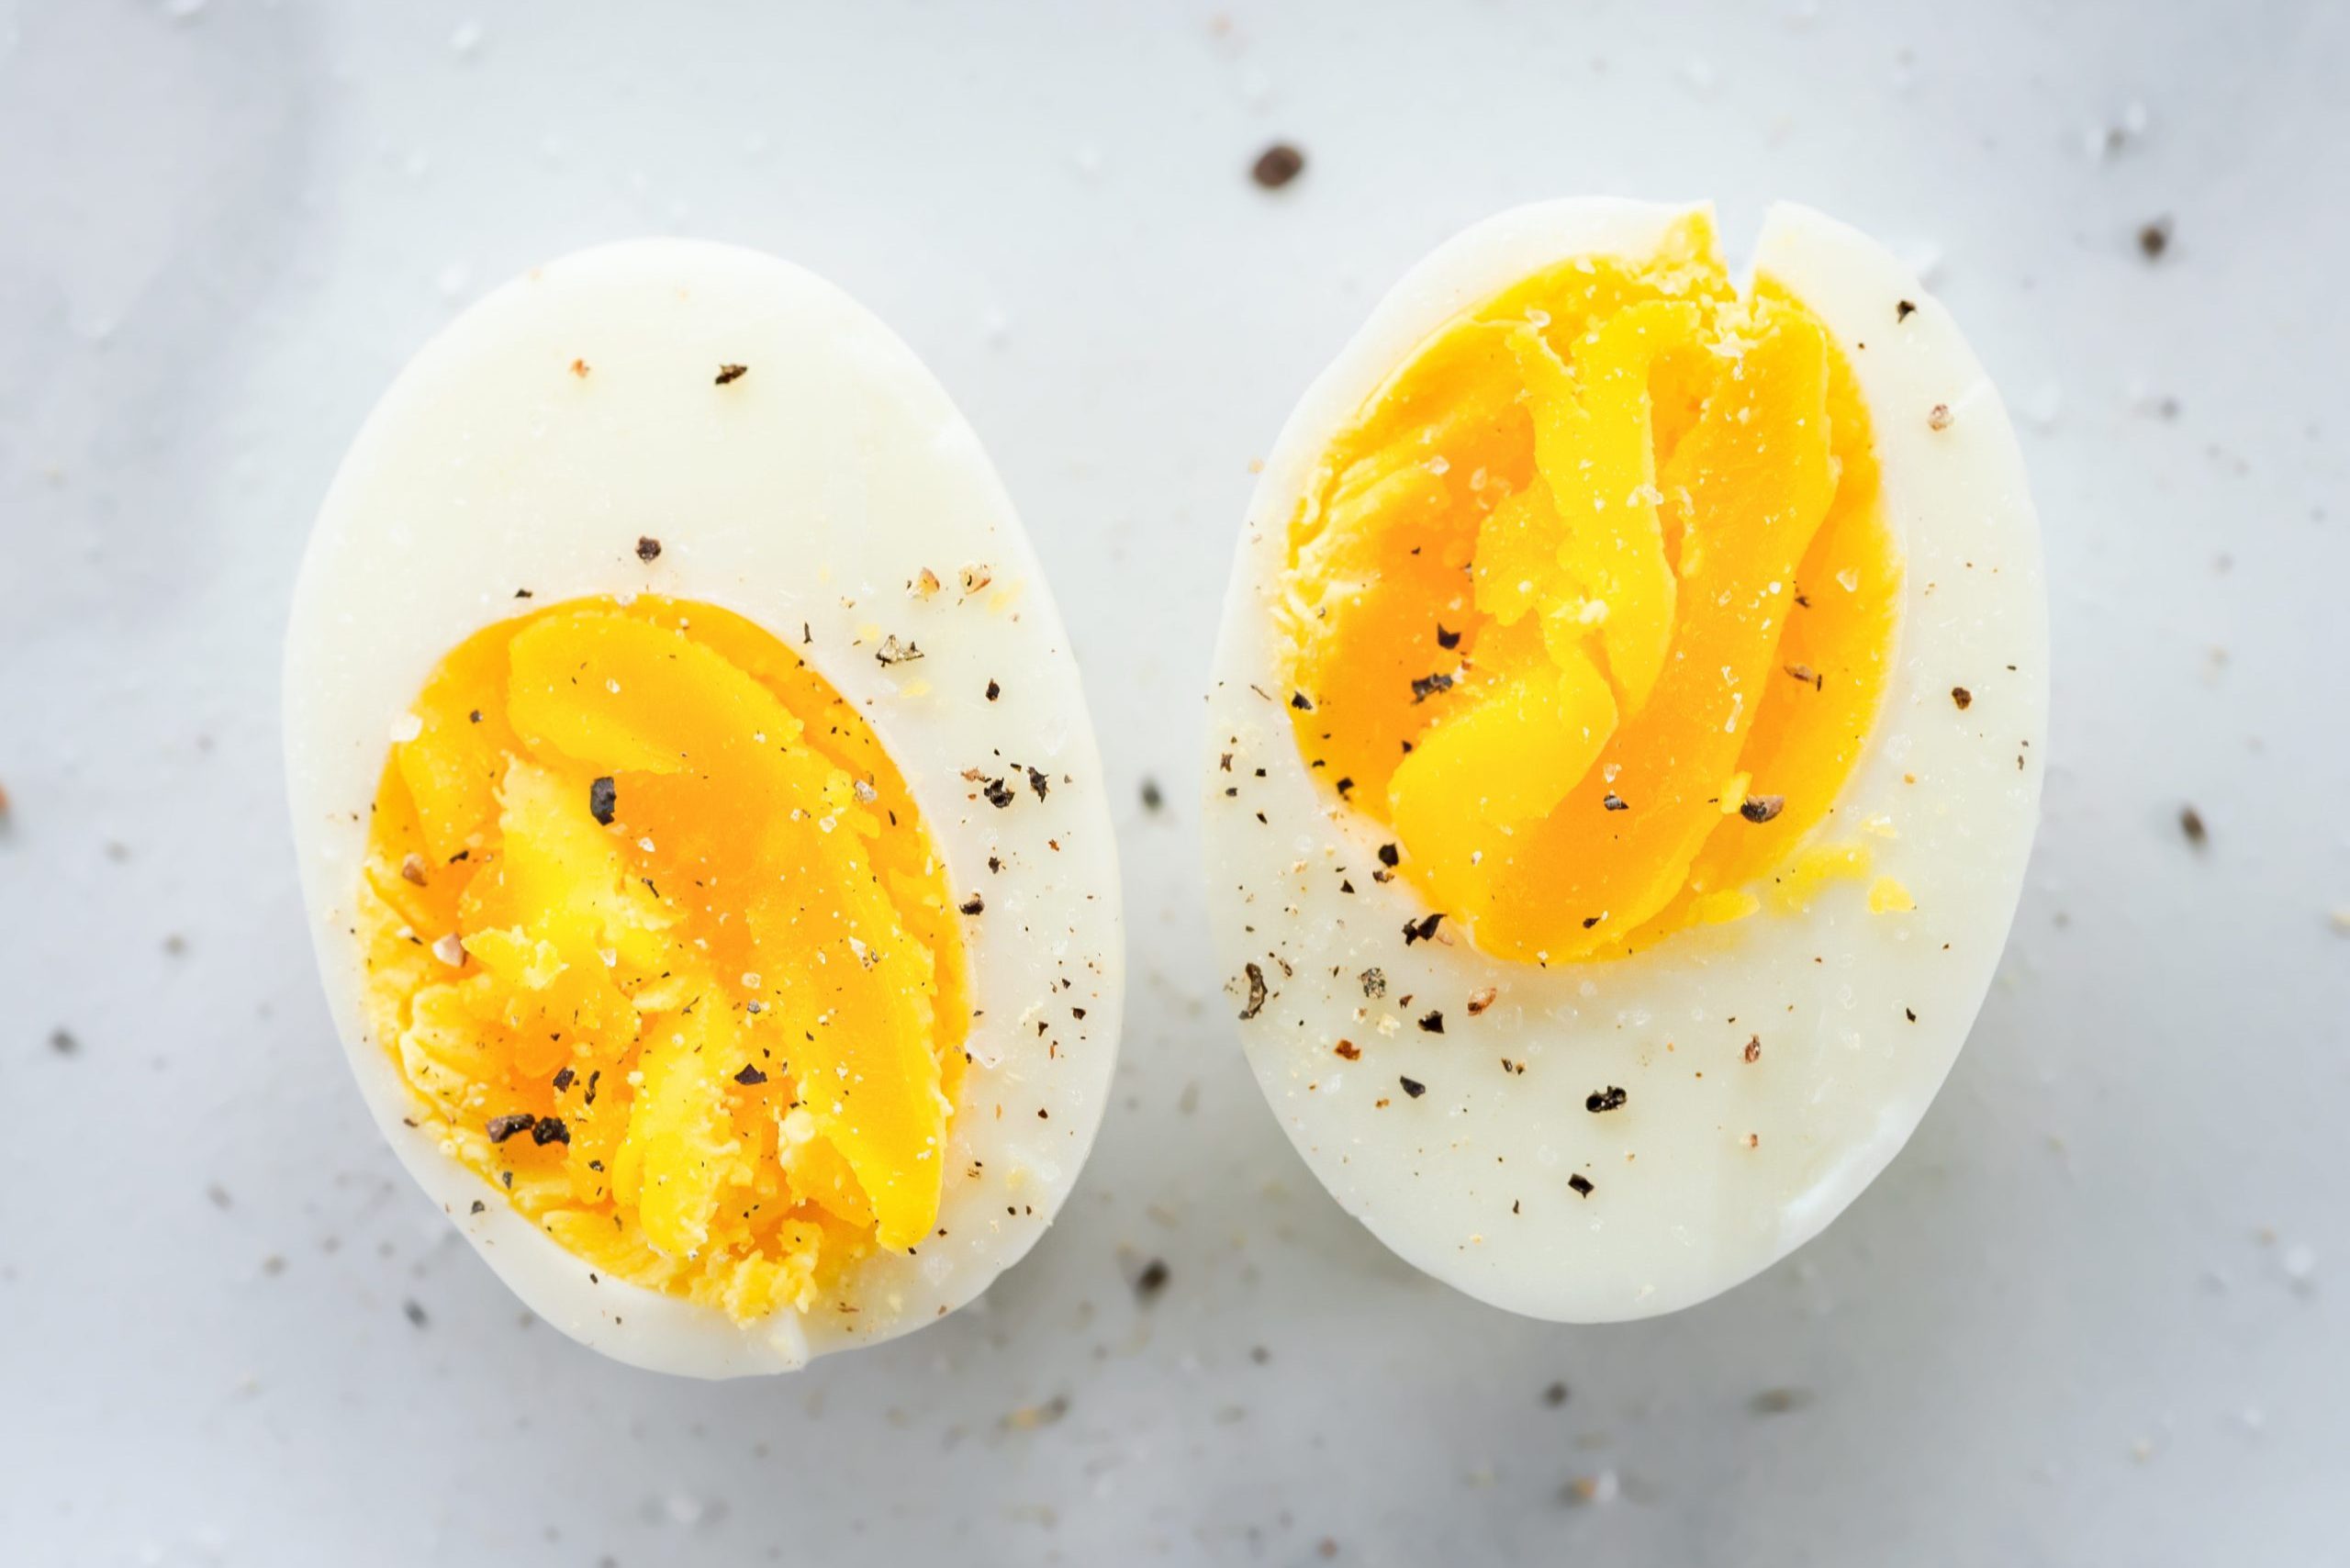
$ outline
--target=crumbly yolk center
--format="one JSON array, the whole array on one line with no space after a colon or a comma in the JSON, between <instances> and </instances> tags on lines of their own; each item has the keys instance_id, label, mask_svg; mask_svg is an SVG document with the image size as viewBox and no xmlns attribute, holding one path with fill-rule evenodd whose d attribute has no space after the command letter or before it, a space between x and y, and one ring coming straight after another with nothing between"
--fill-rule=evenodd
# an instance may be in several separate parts
<instances>
[{"instance_id":1,"label":"crumbly yolk center","mask_svg":"<svg viewBox=\"0 0 2350 1568\"><path fill-rule=\"evenodd\" d=\"M571 1252L613 1276L721 1308L739 1321L820 1306L850 1263L878 1249L912 1249L937 1223L946 1136L962 1079L969 1008L963 946L943 864L899 771L862 716L784 644L744 619L704 603L643 599L570 601L484 629L445 655L412 707L414 734L395 744L374 803L362 900L371 1023L453 1154Z\"/></svg>"},{"instance_id":2,"label":"crumbly yolk center","mask_svg":"<svg viewBox=\"0 0 2350 1568\"><path fill-rule=\"evenodd\" d=\"M1810 865L1796 848L1823 821L1863 748L1886 689L1897 619L1900 561L1884 517L1867 412L1848 363L1816 316L1767 282L1742 298L1720 260L1709 219L1690 217L1645 261L1579 258L1539 273L1449 323L1415 350L1332 443L1292 522L1280 620L1291 669L1290 718L1304 756L1352 808L1384 824L1393 841L1380 857L1491 953L1535 962L1621 957L1688 924L1739 919L1762 906L1753 886L1774 880L1796 902L1821 879L1866 870Z\"/></svg>"}]
</instances>

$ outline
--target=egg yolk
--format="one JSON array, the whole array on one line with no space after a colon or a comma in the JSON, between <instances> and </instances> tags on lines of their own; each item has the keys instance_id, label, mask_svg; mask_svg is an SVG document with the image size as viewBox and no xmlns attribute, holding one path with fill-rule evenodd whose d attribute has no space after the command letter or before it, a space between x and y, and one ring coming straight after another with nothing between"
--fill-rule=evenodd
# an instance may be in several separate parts
<instances>
[{"instance_id":1,"label":"egg yolk","mask_svg":"<svg viewBox=\"0 0 2350 1568\"><path fill-rule=\"evenodd\" d=\"M371 1021L452 1153L580 1260L613 1276L720 1308L739 1322L816 1305L839 1286L843 1267L878 1249L911 1249L934 1230L969 1014L963 946L942 862L897 768L861 716L784 644L744 619L705 604L646 599L567 602L484 629L450 652L425 683L377 786L362 899Z\"/></svg>"},{"instance_id":2,"label":"egg yolk","mask_svg":"<svg viewBox=\"0 0 2350 1568\"><path fill-rule=\"evenodd\" d=\"M1548 268L1453 319L1418 346L1333 441L1292 520L1279 620L1291 669L1290 718L1304 758L1351 808L1385 825L1384 859L1491 954L1536 962L1620 957L1690 924L1734 920L1762 907L1750 885L1778 877L1805 836L1827 817L1874 724L1892 657L1901 567L1882 510L1868 416L1849 364L1816 316L1767 281L1743 297L1729 279L1707 218L1691 216L1647 259L1579 258Z\"/></svg>"}]
</instances>

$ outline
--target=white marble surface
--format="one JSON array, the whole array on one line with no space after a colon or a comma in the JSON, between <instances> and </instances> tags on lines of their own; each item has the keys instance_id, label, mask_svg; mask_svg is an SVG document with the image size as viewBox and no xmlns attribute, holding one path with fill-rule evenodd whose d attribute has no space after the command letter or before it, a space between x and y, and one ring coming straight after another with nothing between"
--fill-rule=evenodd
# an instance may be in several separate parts
<instances>
[{"instance_id":1,"label":"white marble surface","mask_svg":"<svg viewBox=\"0 0 2350 1568\"><path fill-rule=\"evenodd\" d=\"M2350 1398L2344 1121L2350 1111L2350 752L2339 587L2350 576L2340 290L2350 17L2327 5L1638 6L1102 5L662 7L551 0L412 4L0 0L0 1506L8 1562L455 1563L1564 1560L1762 1564L2338 1562ZM1950 1084L1905 1157L1822 1240L1747 1287L1677 1318L1583 1331L1507 1319L1409 1273L1335 1209L1286 1147L1248 1076L1206 953L1192 799L1199 693L1250 462L1386 281L1459 225L1515 200L1583 190L1719 199L1734 244L1774 196L1811 201L1931 260L1936 282L2018 409L2048 535L2057 666L2047 823L2004 976ZM990 443L1052 574L1081 655L1119 809L1133 942L1126 1051L1103 1141L1061 1224L976 1310L790 1380L706 1387L610 1366L530 1321L392 1164L332 1044L299 917L278 770L276 655L299 543L334 465L371 400L422 337L498 277L587 241L641 231L703 232L792 255L856 292L925 354ZM1304 176L1271 196L1245 172L1276 135L1305 149ZM1146 1305L1128 1282L1155 1258L1170 1282ZM2149 261L2137 231L2167 215L2171 246Z\"/></svg>"}]
</instances>

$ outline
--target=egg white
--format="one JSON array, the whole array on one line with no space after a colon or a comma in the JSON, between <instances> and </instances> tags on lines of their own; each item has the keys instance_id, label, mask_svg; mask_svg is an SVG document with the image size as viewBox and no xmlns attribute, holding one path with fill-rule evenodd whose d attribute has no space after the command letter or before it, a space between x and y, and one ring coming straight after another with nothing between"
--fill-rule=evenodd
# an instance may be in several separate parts
<instances>
[{"instance_id":1,"label":"egg white","mask_svg":"<svg viewBox=\"0 0 2350 1568\"><path fill-rule=\"evenodd\" d=\"M1686 207L1568 199L1516 208L1464 231L1411 270L1301 401L1265 465L1237 553L1215 659L1204 797L1211 919L1235 1008L1246 1011L1251 962L1267 982L1263 1006L1238 1025L1256 1077L1292 1142L1338 1203L1406 1260L1473 1296L1531 1316L1583 1323L1639 1317L1689 1306L1748 1278L1817 1234L1866 1187L1908 1139L1951 1067L1980 1008L2014 913L2039 808L2047 706L2047 641L2038 526L2002 402L1948 314L1882 246L1814 211L1783 205L1767 215L1754 262L1821 317L1852 363L1873 420L1886 510L1906 570L1893 672L1877 725L1833 812L1807 842L1861 842L1916 897L1915 913L1869 913L1866 879L1825 888L1809 909L1684 932L1632 958L1543 969L1485 957L1467 940L1406 943L1402 927L1428 912L1404 879L1372 880L1382 831L1309 777L1281 701L1288 691L1276 616L1289 522L1332 436L1416 346L1452 317L1548 264L1578 255L1646 256ZM1628 1091L1622 1108L1595 1114L1586 1097L1612 1085ZM1386 997L1368 998L1360 975L1382 969ZM1897 836L1865 835L1859 824L1881 815ZM1488 986L1496 999L1475 1017L1467 1000ZM1430 1009L1443 1012L1441 1036L1417 1027ZM1341 1037L1360 1048L1354 1062L1333 1054Z\"/></svg>"},{"instance_id":2,"label":"egg white","mask_svg":"<svg viewBox=\"0 0 2350 1568\"><path fill-rule=\"evenodd\" d=\"M717 244L655 239L592 249L535 270L482 300L421 351L377 405L332 484L304 561L286 641L284 704L289 798L307 904L333 1018L375 1120L411 1174L530 1308L595 1350L643 1367L713 1378L783 1370L835 1349L888 1338L961 1306L1029 1249L1062 1204L1102 1115L1122 1011L1122 920L1113 846L1092 729L1061 622L1024 532L974 432L910 348L838 288L776 258ZM364 1010L362 953L352 933L370 803L397 725L439 658L484 624L576 596L643 593L707 601L747 616L800 653L865 714L901 771L946 862L955 897L983 894L985 912L965 921L976 1014L967 1046L975 1061L950 1131L940 1239L860 1265L849 1284L855 1316L821 1307L739 1327L715 1308L600 1278L443 1151ZM998 809L962 774L974 767L1017 786L1014 801ZM882 637L918 645L922 659L882 665ZM924 568L943 581L927 601L907 591ZM983 566L992 580L966 594L963 567ZM722 364L747 367L739 380L715 385ZM660 542L657 559L639 559L640 536ZM1048 778L1039 800L1023 768Z\"/></svg>"}]
</instances>

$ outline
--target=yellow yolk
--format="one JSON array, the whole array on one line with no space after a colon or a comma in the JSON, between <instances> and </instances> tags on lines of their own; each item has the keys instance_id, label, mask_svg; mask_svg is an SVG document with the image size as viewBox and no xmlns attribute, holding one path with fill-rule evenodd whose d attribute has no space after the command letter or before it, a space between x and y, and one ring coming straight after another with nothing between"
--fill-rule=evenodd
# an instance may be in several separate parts
<instances>
[{"instance_id":1,"label":"yellow yolk","mask_svg":"<svg viewBox=\"0 0 2350 1568\"><path fill-rule=\"evenodd\" d=\"M739 1321L814 1305L847 1264L877 1249L911 1249L934 1228L969 1012L962 941L942 863L898 770L863 719L789 648L747 621L706 604L576 600L487 628L446 655L411 709L419 731L392 748L374 807L364 897L371 1020L454 1153L575 1255L614 1276L721 1308Z\"/></svg>"},{"instance_id":2,"label":"yellow yolk","mask_svg":"<svg viewBox=\"0 0 2350 1568\"><path fill-rule=\"evenodd\" d=\"M1769 284L1741 298L1720 262L1708 219L1692 216L1646 261L1581 258L1541 272L1438 330L1389 378L1332 444L1292 523L1281 621L1292 655L1291 720L1304 756L1352 807L1388 826L1404 878L1492 953L1535 962L1620 956L1685 926L1740 919L1763 906L1749 886L1772 876L1829 812L1874 722L1890 663L1901 567L1882 510L1868 418L1848 364L1814 315Z\"/></svg>"}]
</instances>

